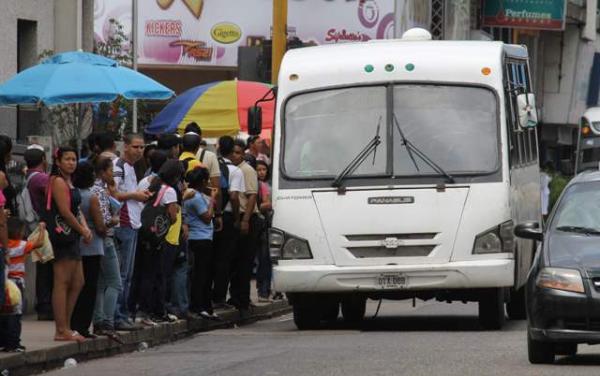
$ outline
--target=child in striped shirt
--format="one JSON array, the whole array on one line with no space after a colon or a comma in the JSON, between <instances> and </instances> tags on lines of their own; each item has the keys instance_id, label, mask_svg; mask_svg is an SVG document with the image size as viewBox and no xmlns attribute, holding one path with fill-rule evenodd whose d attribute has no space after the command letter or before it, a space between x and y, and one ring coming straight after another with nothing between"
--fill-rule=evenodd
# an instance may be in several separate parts
<instances>
[{"instance_id":1,"label":"child in striped shirt","mask_svg":"<svg viewBox=\"0 0 600 376\"><path fill-rule=\"evenodd\" d=\"M39 224L39 235L35 241L27 241L23 240L25 229L25 223L17 217L9 217L7 220L8 234L8 245L6 249L8 262L7 267L7 276L19 287L22 297L24 297L25 283L25 261L28 254L35 249L40 247L44 244L45 225L43 222ZM24 306L22 302L20 309L12 314L2 323L7 326L1 330L6 337L4 341L4 352L22 352L26 348L20 344L21 326L21 319Z\"/></svg>"}]
</instances>

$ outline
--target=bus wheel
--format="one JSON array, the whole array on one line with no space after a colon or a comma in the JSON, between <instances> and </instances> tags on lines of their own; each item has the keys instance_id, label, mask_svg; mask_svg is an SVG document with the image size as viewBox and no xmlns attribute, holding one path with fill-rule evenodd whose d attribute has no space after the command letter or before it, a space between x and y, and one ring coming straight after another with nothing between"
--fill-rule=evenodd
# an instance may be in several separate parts
<instances>
[{"instance_id":1,"label":"bus wheel","mask_svg":"<svg viewBox=\"0 0 600 376\"><path fill-rule=\"evenodd\" d=\"M341 307L343 317L346 323L353 324L359 323L363 320L366 309L366 299L361 297L350 297L342 300Z\"/></svg>"},{"instance_id":2,"label":"bus wheel","mask_svg":"<svg viewBox=\"0 0 600 376\"><path fill-rule=\"evenodd\" d=\"M479 320L482 327L487 330L497 330L501 329L504 323L505 319L504 294L503 288L498 288L488 291L479 301Z\"/></svg>"},{"instance_id":3,"label":"bus wheel","mask_svg":"<svg viewBox=\"0 0 600 376\"><path fill-rule=\"evenodd\" d=\"M296 326L299 330L308 330L315 329L319 328L319 325L322 314L316 305L298 302L293 305L293 314L294 322Z\"/></svg>"},{"instance_id":4,"label":"bus wheel","mask_svg":"<svg viewBox=\"0 0 600 376\"><path fill-rule=\"evenodd\" d=\"M526 319L526 314L525 291L525 286L523 286L517 290L512 290L510 300L506 305L506 309L510 320L522 320Z\"/></svg>"}]
</instances>

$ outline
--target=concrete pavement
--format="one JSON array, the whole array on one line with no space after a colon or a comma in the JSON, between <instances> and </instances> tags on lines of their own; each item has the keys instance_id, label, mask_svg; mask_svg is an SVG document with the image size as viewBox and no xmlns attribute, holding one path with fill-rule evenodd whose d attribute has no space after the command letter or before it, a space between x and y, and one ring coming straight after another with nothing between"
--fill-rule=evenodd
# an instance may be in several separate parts
<instances>
[{"instance_id":1,"label":"concrete pavement","mask_svg":"<svg viewBox=\"0 0 600 376\"><path fill-rule=\"evenodd\" d=\"M148 350L82 364L75 368L52 372L48 375L84 375L121 376L126 369L128 376L177 375L266 375L271 376L318 375L362 376L367 375L487 375L589 375L597 373L600 362L600 346L580 346L580 353L574 357L559 357L555 365L535 366L528 363L524 321L510 321L502 331L481 331L477 320L477 304L418 303L414 309L409 302L396 302L384 301L379 316L374 319L369 318L375 313L376 303L369 303L367 320L358 328L346 327L341 320L332 326L321 330L300 332L296 330L290 314L238 328L212 331L196 335L192 338Z\"/></svg>"},{"instance_id":2,"label":"concrete pavement","mask_svg":"<svg viewBox=\"0 0 600 376\"><path fill-rule=\"evenodd\" d=\"M23 322L22 344L27 347L27 351L23 353L6 353L0 352L0 372L8 369L10 376L29 375L53 369L62 366L66 358L75 358L78 362L137 350L140 343L145 341L150 347L181 339L199 332L245 324L286 313L291 309L286 301L277 301L272 303L256 303L249 317L240 317L238 310L216 311L223 320L219 322L200 319L184 320L134 332L121 332L120 338L125 344L120 344L106 337L102 337L79 344L72 342L57 342L53 341L54 327L54 322L35 320L35 316L26 316ZM253 282L252 294L254 303L257 299Z\"/></svg>"}]
</instances>

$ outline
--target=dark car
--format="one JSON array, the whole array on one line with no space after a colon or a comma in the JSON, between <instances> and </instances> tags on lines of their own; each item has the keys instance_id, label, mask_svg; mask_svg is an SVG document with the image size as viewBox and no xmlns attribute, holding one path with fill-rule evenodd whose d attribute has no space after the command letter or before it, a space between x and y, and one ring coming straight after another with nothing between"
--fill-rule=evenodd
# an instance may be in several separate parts
<instances>
[{"instance_id":1,"label":"dark car","mask_svg":"<svg viewBox=\"0 0 600 376\"><path fill-rule=\"evenodd\" d=\"M578 343L600 344L600 171L580 173L567 185L550 216L544 230L540 229L538 223L530 222L517 225L514 233L519 237L540 240L542 243L536 254L527 282L526 295L528 323L527 334L529 361L533 363L552 363L557 355L576 355Z\"/></svg>"}]
</instances>

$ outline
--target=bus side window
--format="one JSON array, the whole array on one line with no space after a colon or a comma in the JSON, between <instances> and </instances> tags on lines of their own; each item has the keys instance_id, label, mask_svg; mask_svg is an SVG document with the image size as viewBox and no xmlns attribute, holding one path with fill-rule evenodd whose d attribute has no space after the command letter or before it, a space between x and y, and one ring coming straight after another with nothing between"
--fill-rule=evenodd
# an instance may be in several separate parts
<instances>
[{"instance_id":1,"label":"bus side window","mask_svg":"<svg viewBox=\"0 0 600 376\"><path fill-rule=\"evenodd\" d=\"M521 166L531 164L537 162L537 144L535 129L521 129L518 123L517 114L517 99L518 94L530 92L530 81L528 75L527 66L525 62L517 61L507 61L505 67L506 92L508 129L509 129L511 145L511 166Z\"/></svg>"}]
</instances>

